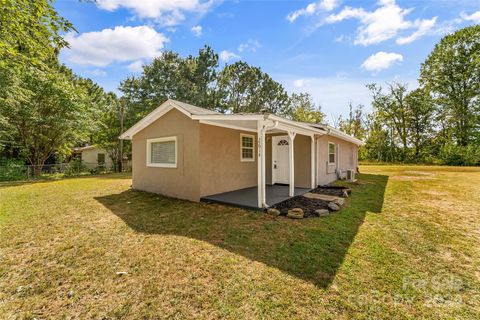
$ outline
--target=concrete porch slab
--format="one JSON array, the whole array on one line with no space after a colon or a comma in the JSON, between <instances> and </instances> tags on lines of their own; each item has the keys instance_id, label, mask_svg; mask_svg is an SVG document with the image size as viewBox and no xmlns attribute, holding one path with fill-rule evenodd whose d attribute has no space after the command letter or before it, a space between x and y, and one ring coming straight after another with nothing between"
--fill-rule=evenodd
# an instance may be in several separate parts
<instances>
[{"instance_id":1,"label":"concrete porch slab","mask_svg":"<svg viewBox=\"0 0 480 320\"><path fill-rule=\"evenodd\" d=\"M221 203L249 209L260 210L263 210L257 207L257 187L251 187L213 195L203 197L199 200L203 202ZM289 185L266 185L266 202L269 207L292 197L289 196ZM308 188L295 188L294 193L295 196L303 194L311 190Z\"/></svg>"}]
</instances>

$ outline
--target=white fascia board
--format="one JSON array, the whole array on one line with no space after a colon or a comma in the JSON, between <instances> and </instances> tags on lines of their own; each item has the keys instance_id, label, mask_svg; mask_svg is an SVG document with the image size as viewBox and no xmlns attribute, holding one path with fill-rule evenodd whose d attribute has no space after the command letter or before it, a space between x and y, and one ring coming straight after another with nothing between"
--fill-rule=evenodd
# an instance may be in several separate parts
<instances>
[{"instance_id":1,"label":"white fascia board","mask_svg":"<svg viewBox=\"0 0 480 320\"><path fill-rule=\"evenodd\" d=\"M280 123L274 128L280 130L287 132L288 132L292 131L302 135L311 136L313 136L317 133L310 130L305 130L301 128L294 127Z\"/></svg>"},{"instance_id":2,"label":"white fascia board","mask_svg":"<svg viewBox=\"0 0 480 320\"><path fill-rule=\"evenodd\" d=\"M271 120L278 121L281 125L278 127L289 128L289 130L293 130L301 134L310 136L316 134L322 135L326 133L323 130L317 129L307 125L283 118L278 116L272 115L268 115L268 119Z\"/></svg>"}]
</instances>

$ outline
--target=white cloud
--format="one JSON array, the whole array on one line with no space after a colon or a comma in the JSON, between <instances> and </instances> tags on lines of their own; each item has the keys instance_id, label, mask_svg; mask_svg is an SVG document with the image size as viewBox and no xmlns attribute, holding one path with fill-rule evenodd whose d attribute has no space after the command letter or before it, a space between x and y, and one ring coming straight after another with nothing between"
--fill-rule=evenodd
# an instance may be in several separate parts
<instances>
[{"instance_id":1,"label":"white cloud","mask_svg":"<svg viewBox=\"0 0 480 320\"><path fill-rule=\"evenodd\" d=\"M467 21L471 21L477 24L480 24L480 10L468 15L465 13L461 13L461 17L462 19Z\"/></svg>"},{"instance_id":2,"label":"white cloud","mask_svg":"<svg viewBox=\"0 0 480 320\"><path fill-rule=\"evenodd\" d=\"M339 13L330 15L325 19L325 23L336 23L348 19L358 19L360 23L354 43L366 46L382 42L392 38L398 37L400 32L409 30L417 29L414 33L407 37L402 37L398 39L397 43L401 44L413 41L428 33L429 30L434 27L436 21L436 17L426 20L418 19L414 21L407 20L406 17L414 8L405 9L398 6L394 0L381 0L378 2L379 6L376 10L370 12L362 8L354 8L346 6Z\"/></svg>"},{"instance_id":3,"label":"white cloud","mask_svg":"<svg viewBox=\"0 0 480 320\"><path fill-rule=\"evenodd\" d=\"M306 7L292 12L287 15L287 20L291 22L292 23L298 18L302 16L310 16L321 11L330 11L337 7L338 4L337 0L322 0L320 1L308 4Z\"/></svg>"},{"instance_id":4,"label":"white cloud","mask_svg":"<svg viewBox=\"0 0 480 320\"><path fill-rule=\"evenodd\" d=\"M396 39L396 43L399 44L405 44L410 43L420 38L426 34L434 27L436 23L437 17L433 17L432 19L426 20L416 20L414 24L418 25L418 29L410 35L405 37L400 37Z\"/></svg>"},{"instance_id":5,"label":"white cloud","mask_svg":"<svg viewBox=\"0 0 480 320\"><path fill-rule=\"evenodd\" d=\"M190 29L190 30L193 34L196 37L200 37L202 34L202 26L198 26L200 25L196 26L195 26Z\"/></svg>"},{"instance_id":6,"label":"white cloud","mask_svg":"<svg viewBox=\"0 0 480 320\"><path fill-rule=\"evenodd\" d=\"M87 70L86 73L93 76L103 77L107 76L107 72L101 69L96 68L98 69Z\"/></svg>"},{"instance_id":7,"label":"white cloud","mask_svg":"<svg viewBox=\"0 0 480 320\"><path fill-rule=\"evenodd\" d=\"M144 64L142 60L138 60L131 63L127 66L127 69L131 72L135 73L139 73L143 71L143 66Z\"/></svg>"},{"instance_id":8,"label":"white cloud","mask_svg":"<svg viewBox=\"0 0 480 320\"><path fill-rule=\"evenodd\" d=\"M133 11L138 17L143 18L154 19L161 24L165 26L171 26L176 25L185 20L185 13L194 13L205 14L213 5L220 1L214 0L97 0L96 3L98 7L105 10L112 11L123 8Z\"/></svg>"},{"instance_id":9,"label":"white cloud","mask_svg":"<svg viewBox=\"0 0 480 320\"><path fill-rule=\"evenodd\" d=\"M248 41L239 45L238 50L240 52L247 51L254 52L258 51L256 50L262 47L262 46L258 40L252 39L248 39Z\"/></svg>"},{"instance_id":10,"label":"white cloud","mask_svg":"<svg viewBox=\"0 0 480 320\"><path fill-rule=\"evenodd\" d=\"M68 60L76 64L98 66L105 66L114 62L124 62L148 58L152 58L159 55L165 43L169 41L167 37L148 26L126 27L122 26L118 26L113 29L104 29L100 31L83 33L79 35L72 33L67 34L66 39L70 44L70 49L64 49Z\"/></svg>"},{"instance_id":11,"label":"white cloud","mask_svg":"<svg viewBox=\"0 0 480 320\"><path fill-rule=\"evenodd\" d=\"M293 81L293 86L296 88L302 88L307 84L307 80L305 79L298 79Z\"/></svg>"},{"instance_id":12,"label":"white cloud","mask_svg":"<svg viewBox=\"0 0 480 320\"><path fill-rule=\"evenodd\" d=\"M363 68L368 71L373 71L375 72L387 69L395 63L403 61L403 55L396 53L389 53L381 51L374 54L369 57L363 62L362 67Z\"/></svg>"},{"instance_id":13,"label":"white cloud","mask_svg":"<svg viewBox=\"0 0 480 320\"><path fill-rule=\"evenodd\" d=\"M220 52L219 55L220 60L224 62L227 62L231 60L238 59L240 58L240 56L232 52L225 50L224 50Z\"/></svg>"}]
</instances>

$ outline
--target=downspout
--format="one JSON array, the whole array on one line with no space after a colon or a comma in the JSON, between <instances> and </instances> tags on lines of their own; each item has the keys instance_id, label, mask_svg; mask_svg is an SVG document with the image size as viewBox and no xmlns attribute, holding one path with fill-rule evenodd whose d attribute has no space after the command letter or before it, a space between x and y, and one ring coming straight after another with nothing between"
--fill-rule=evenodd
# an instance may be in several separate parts
<instances>
[{"instance_id":1,"label":"downspout","mask_svg":"<svg viewBox=\"0 0 480 320\"><path fill-rule=\"evenodd\" d=\"M265 132L272 129L276 128L278 125L278 121L274 119L273 124L274 125L268 126L262 126L261 132L260 134L263 139L262 144L262 162L261 166L262 182L262 207L267 208L268 206L266 202L265 189L266 184L265 171L265 141L266 141L265 136ZM268 120L269 116L268 114L264 116L264 120Z\"/></svg>"}]
</instances>

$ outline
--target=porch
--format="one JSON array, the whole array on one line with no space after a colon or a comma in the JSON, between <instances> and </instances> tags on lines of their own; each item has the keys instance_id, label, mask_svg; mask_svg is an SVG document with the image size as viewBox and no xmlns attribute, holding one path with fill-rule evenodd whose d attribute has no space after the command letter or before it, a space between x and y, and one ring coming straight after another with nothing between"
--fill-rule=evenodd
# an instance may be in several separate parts
<instances>
[{"instance_id":1,"label":"porch","mask_svg":"<svg viewBox=\"0 0 480 320\"><path fill-rule=\"evenodd\" d=\"M245 115L236 114L232 115L195 115L191 117L205 127L220 127L231 130L223 133L215 132L215 129L202 130L202 141L216 142L215 150L206 145L202 150L209 150L205 153L206 166L213 164L210 168L205 170L202 182L201 200L219 202L251 208L265 208L299 194L305 193L316 186L316 139L320 136L326 134L325 130L312 127L306 124L292 121L269 114L253 114ZM234 156L226 167L223 163L216 163L217 159L225 159L225 154ZM240 153L240 161L236 160L238 149ZM240 140L234 136L239 133ZM221 192L225 190L235 190L227 192ZM222 168L229 168L228 172Z\"/></svg>"},{"instance_id":2,"label":"porch","mask_svg":"<svg viewBox=\"0 0 480 320\"><path fill-rule=\"evenodd\" d=\"M206 196L201 198L201 202L208 202L226 204L249 209L259 210L257 197L258 193L257 187L252 187ZM289 185L265 185L266 203L268 207L293 197L289 195ZM304 188L294 187L294 196L301 195L309 191L309 188Z\"/></svg>"}]
</instances>

